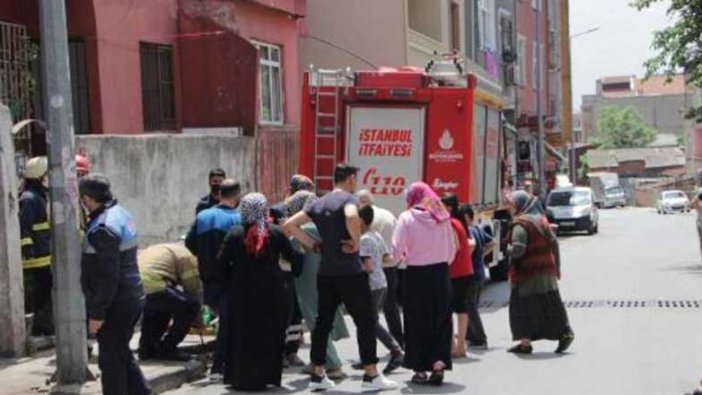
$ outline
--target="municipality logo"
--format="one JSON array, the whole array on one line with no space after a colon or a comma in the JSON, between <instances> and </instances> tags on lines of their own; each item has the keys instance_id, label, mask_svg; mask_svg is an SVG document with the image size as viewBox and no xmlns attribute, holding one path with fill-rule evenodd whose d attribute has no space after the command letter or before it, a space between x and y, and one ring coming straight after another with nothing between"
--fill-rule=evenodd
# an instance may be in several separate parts
<instances>
[{"instance_id":1,"label":"municipality logo","mask_svg":"<svg viewBox=\"0 0 702 395\"><path fill-rule=\"evenodd\" d=\"M452 149L454 145L454 140L449 130L450 129L444 129L443 133L439 141L439 144L440 148L447 151Z\"/></svg>"}]
</instances>

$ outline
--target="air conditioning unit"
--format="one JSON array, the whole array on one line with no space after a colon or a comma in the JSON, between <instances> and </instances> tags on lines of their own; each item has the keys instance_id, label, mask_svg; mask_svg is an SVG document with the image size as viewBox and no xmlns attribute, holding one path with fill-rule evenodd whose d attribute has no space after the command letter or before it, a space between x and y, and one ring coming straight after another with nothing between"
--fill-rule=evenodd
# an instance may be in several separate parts
<instances>
[{"instance_id":1,"label":"air conditioning unit","mask_svg":"<svg viewBox=\"0 0 702 395\"><path fill-rule=\"evenodd\" d=\"M510 65L503 68L504 72L504 84L506 87L510 87L516 85L516 78L515 67L514 67Z\"/></svg>"}]
</instances>

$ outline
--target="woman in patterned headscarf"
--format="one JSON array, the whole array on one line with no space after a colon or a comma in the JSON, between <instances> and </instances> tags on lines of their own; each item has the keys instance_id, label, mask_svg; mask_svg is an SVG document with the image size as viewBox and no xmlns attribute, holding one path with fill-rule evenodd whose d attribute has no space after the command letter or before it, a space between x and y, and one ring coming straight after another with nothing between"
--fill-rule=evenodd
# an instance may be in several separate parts
<instances>
[{"instance_id":1,"label":"woman in patterned headscarf","mask_svg":"<svg viewBox=\"0 0 702 395\"><path fill-rule=\"evenodd\" d=\"M268 204L264 195L257 193L250 193L243 198L239 207L242 218L242 224L232 228L225 239L219 255L219 264L231 266L231 278L228 283L231 299L229 314L230 325L229 342L229 360L226 367L225 382L240 391L256 391L265 390L268 385L280 386L282 375L282 359L285 336L286 323L285 295L281 270L278 262L281 255L290 260L296 259L289 241L280 228L266 222Z\"/></svg>"},{"instance_id":2,"label":"woman in patterned headscarf","mask_svg":"<svg viewBox=\"0 0 702 395\"><path fill-rule=\"evenodd\" d=\"M450 304L451 298L451 284L449 276L449 263L453 261L457 251L457 239L449 221L450 215L438 196L428 185L422 182L415 182L409 188L406 195L407 210L400 215L393 239L395 254L406 263L404 300L403 304L406 348L405 366L415 372L411 382L418 384L442 385L445 369L451 370L452 325ZM427 377L427 371L433 372Z\"/></svg>"},{"instance_id":3,"label":"woman in patterned headscarf","mask_svg":"<svg viewBox=\"0 0 702 395\"><path fill-rule=\"evenodd\" d=\"M559 341L556 353L565 352L574 340L574 335L569 324L568 317L559 292L558 283L560 276L560 264L558 242L550 227L538 199L524 191L515 191L510 195L511 207L514 219L509 238L511 242L508 252L511 257L509 274L511 286L511 292L509 312L513 340L520 342L508 351L519 354L530 354L533 350L532 341L544 339Z\"/></svg>"},{"instance_id":4,"label":"woman in patterned headscarf","mask_svg":"<svg viewBox=\"0 0 702 395\"><path fill-rule=\"evenodd\" d=\"M294 246L303 251L304 257L301 274L294 279L297 296L302 314L308 328L313 332L316 319L318 306L317 277L321 260L321 256L318 251L304 249L299 243L293 242ZM348 339L349 335L341 310L338 309L330 339L327 344L326 355L326 375L333 380L344 379L346 375L341 368L342 362L336 350L332 340ZM291 216L296 214L318 199L314 192L300 190L286 200L287 208ZM315 240L322 241L315 224L311 222L302 226L302 230ZM310 375L314 373L314 368L311 364L304 368L303 372Z\"/></svg>"}]
</instances>

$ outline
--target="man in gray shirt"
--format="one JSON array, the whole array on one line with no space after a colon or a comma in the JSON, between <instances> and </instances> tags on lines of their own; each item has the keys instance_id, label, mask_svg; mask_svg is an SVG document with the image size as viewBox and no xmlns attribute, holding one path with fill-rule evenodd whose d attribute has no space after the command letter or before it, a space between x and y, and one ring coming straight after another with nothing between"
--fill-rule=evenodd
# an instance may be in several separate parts
<instances>
[{"instance_id":1,"label":"man in gray shirt","mask_svg":"<svg viewBox=\"0 0 702 395\"><path fill-rule=\"evenodd\" d=\"M322 257L318 277L318 315L312 337L311 359L316 371L310 380L309 390L325 390L333 388L335 384L326 376L324 369L327 343L337 309L342 302L357 325L357 337L361 360L365 373L362 384L363 390L385 390L398 388L398 384L387 379L377 371L376 338L376 326L373 314L371 292L368 280L368 274L362 270L359 253L361 230L361 221L358 211L358 200L353 194L356 188L358 168L345 164L338 164L335 169L334 178L335 186L334 190L289 219L284 226L286 233L296 239L308 249L320 248ZM322 238L321 245L304 232L301 227L311 221L315 223Z\"/></svg>"}]
</instances>

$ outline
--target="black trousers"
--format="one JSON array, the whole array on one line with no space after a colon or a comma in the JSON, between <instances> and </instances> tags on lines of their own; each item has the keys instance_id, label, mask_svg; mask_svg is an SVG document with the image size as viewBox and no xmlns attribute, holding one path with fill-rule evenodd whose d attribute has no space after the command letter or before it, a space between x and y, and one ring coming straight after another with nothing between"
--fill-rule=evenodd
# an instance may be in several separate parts
<instances>
[{"instance_id":1,"label":"black trousers","mask_svg":"<svg viewBox=\"0 0 702 395\"><path fill-rule=\"evenodd\" d=\"M147 295L142 323L140 343L140 351L152 352L163 351L167 352L175 349L188 333L200 310L201 305L197 298L183 291L173 287L168 287L163 291ZM172 318L173 324L168 328Z\"/></svg>"},{"instance_id":2,"label":"black trousers","mask_svg":"<svg viewBox=\"0 0 702 395\"><path fill-rule=\"evenodd\" d=\"M99 355L98 362L101 373L101 380L104 395L147 395L151 394L141 370L134 357L129 345L134 331L134 327L141 313L141 308L122 309L117 315L109 311L101 328L96 335L99 347Z\"/></svg>"},{"instance_id":3,"label":"black trousers","mask_svg":"<svg viewBox=\"0 0 702 395\"><path fill-rule=\"evenodd\" d=\"M398 284L399 286L398 269L396 266L391 268L384 268L384 272L387 280L387 291L383 307L383 310L388 329L394 338L403 349L404 347L404 339L402 323L399 307L398 294Z\"/></svg>"},{"instance_id":4,"label":"black trousers","mask_svg":"<svg viewBox=\"0 0 702 395\"><path fill-rule=\"evenodd\" d=\"M31 307L34 314L32 324L32 331L31 335L35 336L44 335L54 335L52 296L52 285L53 281L51 267L47 266L42 268L29 269L24 271L25 275L31 276L32 280Z\"/></svg>"},{"instance_id":5,"label":"black trousers","mask_svg":"<svg viewBox=\"0 0 702 395\"><path fill-rule=\"evenodd\" d=\"M286 317L288 325L286 329L284 352L285 355L296 354L299 350L301 343L303 333L302 328L302 316L297 299L295 287L294 278L291 272L283 272L283 280L285 292L286 304Z\"/></svg>"},{"instance_id":6,"label":"black trousers","mask_svg":"<svg viewBox=\"0 0 702 395\"><path fill-rule=\"evenodd\" d=\"M355 275L325 276L318 277L318 315L312 336L311 355L312 363L317 366L323 366L326 362L326 350L329 337L337 309L342 302L346 309L351 316L357 328L357 339L361 362L365 366L378 363L376 351L376 321L373 313L371 292L367 273L363 272Z\"/></svg>"},{"instance_id":7,"label":"black trousers","mask_svg":"<svg viewBox=\"0 0 702 395\"><path fill-rule=\"evenodd\" d=\"M483 286L483 280L478 279L471 275L471 280L468 287L467 304L467 311L469 319L466 339L471 343L481 344L486 342L487 338L480 315L479 310L480 297Z\"/></svg>"}]
</instances>

